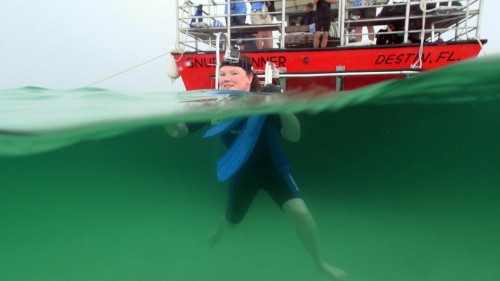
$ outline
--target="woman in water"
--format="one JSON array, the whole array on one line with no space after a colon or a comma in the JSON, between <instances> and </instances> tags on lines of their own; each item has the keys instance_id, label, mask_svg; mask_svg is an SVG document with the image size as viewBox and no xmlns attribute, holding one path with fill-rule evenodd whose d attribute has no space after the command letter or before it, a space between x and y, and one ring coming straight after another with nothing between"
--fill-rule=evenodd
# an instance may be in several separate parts
<instances>
[{"instance_id":1,"label":"woman in water","mask_svg":"<svg viewBox=\"0 0 500 281\"><path fill-rule=\"evenodd\" d=\"M209 238L209 246L214 247L226 230L231 229L241 222L260 188L266 191L287 216L291 218L300 239L310 254L318 270L327 275L333 280L342 280L346 274L341 270L328 264L321 255L318 246L316 225L313 218L308 209L292 176L290 166L278 147L276 138L280 135L287 140L297 142L300 137L300 125L297 118L292 114L280 114L279 117L268 116L257 132L254 146L250 148L250 154L244 163L229 175L225 175L230 181L228 200L225 215ZM242 55L237 61L225 60L221 65L219 72L219 85L221 89L250 92L258 92L261 87L248 57ZM240 122L235 128L222 134L221 138L229 149L238 142L238 138L250 125ZM185 135L189 132L186 126L177 126L178 131L170 135ZM238 150L236 153L245 153Z\"/></svg>"}]
</instances>

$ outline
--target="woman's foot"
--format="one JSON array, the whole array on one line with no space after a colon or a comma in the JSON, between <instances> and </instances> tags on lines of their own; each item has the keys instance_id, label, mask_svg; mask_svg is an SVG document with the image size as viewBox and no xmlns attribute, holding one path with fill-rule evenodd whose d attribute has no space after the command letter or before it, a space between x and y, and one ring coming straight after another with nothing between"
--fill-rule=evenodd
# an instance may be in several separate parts
<instances>
[{"instance_id":1,"label":"woman's foot","mask_svg":"<svg viewBox=\"0 0 500 281\"><path fill-rule=\"evenodd\" d=\"M214 248L217 243L220 239L226 230L232 229L237 225L229 223L224 216L219 223L216 228L209 237L208 240L208 245L210 249Z\"/></svg>"},{"instance_id":2,"label":"woman's foot","mask_svg":"<svg viewBox=\"0 0 500 281\"><path fill-rule=\"evenodd\" d=\"M212 234L209 236L208 241L208 245L210 249L213 249L222 236L224 231L220 231L222 230L218 227L218 228L214 230Z\"/></svg>"},{"instance_id":3,"label":"woman's foot","mask_svg":"<svg viewBox=\"0 0 500 281\"><path fill-rule=\"evenodd\" d=\"M326 274L331 280L340 281L345 280L347 276L347 274L342 270L338 268L332 266L325 262L321 262L318 266L318 270L322 273Z\"/></svg>"}]
</instances>

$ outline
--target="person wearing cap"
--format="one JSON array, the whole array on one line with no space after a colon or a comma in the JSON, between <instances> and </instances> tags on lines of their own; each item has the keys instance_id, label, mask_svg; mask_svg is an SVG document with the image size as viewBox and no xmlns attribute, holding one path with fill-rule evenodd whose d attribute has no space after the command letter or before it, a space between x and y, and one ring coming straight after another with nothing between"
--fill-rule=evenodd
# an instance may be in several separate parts
<instances>
[{"instance_id":1,"label":"person wearing cap","mask_svg":"<svg viewBox=\"0 0 500 281\"><path fill-rule=\"evenodd\" d=\"M237 125L232 129L221 135L222 140L228 148L228 153L239 142L238 138L246 137L245 129L249 127L250 118L265 118L255 141L255 145L251 149L250 155L243 165L229 177L228 198L225 214L218 225L209 238L209 247L214 247L226 230L233 228L242 221L258 191L263 188L286 215L291 218L300 239L310 254L318 270L327 275L333 280L342 280L346 274L341 270L328 264L322 257L318 245L315 222L302 197L299 189L293 177L291 167L278 145L277 138L280 136L289 141L296 142L300 139L300 125L296 116L290 113L284 113L277 116L249 116L247 123L243 122ZM247 56L241 55L238 60L224 60L219 70L219 82L220 89L253 92L269 90L269 85L262 89L252 66L251 60ZM271 87L271 91L280 92L274 88ZM241 150L236 153L245 153Z\"/></svg>"}]
</instances>

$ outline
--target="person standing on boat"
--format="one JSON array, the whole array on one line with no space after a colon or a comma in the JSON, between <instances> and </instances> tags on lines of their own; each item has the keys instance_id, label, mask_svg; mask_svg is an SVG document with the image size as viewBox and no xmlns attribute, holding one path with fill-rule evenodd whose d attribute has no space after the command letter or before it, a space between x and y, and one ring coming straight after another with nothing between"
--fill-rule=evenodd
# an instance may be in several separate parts
<instances>
[{"instance_id":1,"label":"person standing on boat","mask_svg":"<svg viewBox=\"0 0 500 281\"><path fill-rule=\"evenodd\" d=\"M375 0L355 0L354 7L358 7L365 6L364 8L360 8L352 10L352 16L358 19L372 19L376 17L376 7L368 7L375 5ZM368 32L368 37L370 41L374 41L375 36L374 27L370 23L366 25ZM362 38L362 32L363 26L358 26L355 28L356 38L356 42L361 42Z\"/></svg>"},{"instance_id":2,"label":"person standing on boat","mask_svg":"<svg viewBox=\"0 0 500 281\"><path fill-rule=\"evenodd\" d=\"M251 2L251 20L252 24L271 24L272 22L271 16L269 14L267 3L264 1L260 2ZM257 31L256 36L256 48L261 49L265 48L268 49L273 47L272 31Z\"/></svg>"},{"instance_id":3,"label":"person standing on boat","mask_svg":"<svg viewBox=\"0 0 500 281\"><path fill-rule=\"evenodd\" d=\"M227 159L237 158L243 155L248 155L245 160L218 167L218 176L221 181L229 178L228 200L225 214L216 228L209 238L209 247L214 247L226 230L233 228L241 222L255 197L260 189L264 189L281 209L292 221L300 239L310 254L318 270L328 276L333 280L343 280L346 275L343 271L330 265L323 258L318 247L316 224L304 201L293 177L290 165L278 145L278 137L280 136L289 141L296 142L300 139L300 125L296 116L290 113L285 113L280 115L268 116L251 116L247 119L241 119L226 120L225 122L235 122L234 126L220 133L220 137L228 148L227 153L221 160L232 153ZM280 92L270 85L261 88L250 59L246 56L240 55L238 60L224 60L219 71L219 89L249 92L265 91ZM260 126L250 122L261 120ZM216 124L207 133L216 128ZM248 144L253 142L253 146Z\"/></svg>"},{"instance_id":4,"label":"person standing on boat","mask_svg":"<svg viewBox=\"0 0 500 281\"><path fill-rule=\"evenodd\" d=\"M337 0L313 0L316 5L316 16L315 27L316 29L313 42L313 47L317 48L321 46L321 48L326 48L328 41L328 36L330 28L332 17L331 4L337 3ZM321 41L320 43L320 38L322 35Z\"/></svg>"},{"instance_id":5,"label":"person standing on boat","mask_svg":"<svg viewBox=\"0 0 500 281\"><path fill-rule=\"evenodd\" d=\"M230 8L230 21L231 27L236 26L240 26L245 25L246 19L247 8L245 0L228 0ZM231 39L236 41L239 46L241 50L245 49L246 43L242 40L246 37L244 32L231 32ZM227 9L227 5L225 5L225 15L228 15ZM226 19L226 25L228 22L226 17Z\"/></svg>"}]
</instances>

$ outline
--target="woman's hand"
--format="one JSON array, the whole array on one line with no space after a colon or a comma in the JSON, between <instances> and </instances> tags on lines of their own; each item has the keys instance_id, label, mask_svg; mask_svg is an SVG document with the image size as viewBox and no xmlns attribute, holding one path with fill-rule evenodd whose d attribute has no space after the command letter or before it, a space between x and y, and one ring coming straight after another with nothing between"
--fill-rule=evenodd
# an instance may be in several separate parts
<instances>
[{"instance_id":1,"label":"woman's hand","mask_svg":"<svg viewBox=\"0 0 500 281\"><path fill-rule=\"evenodd\" d=\"M189 130L186 124L184 123L179 123L175 124L166 125L165 128L165 129L168 135L175 138L187 136L189 134Z\"/></svg>"}]
</instances>

